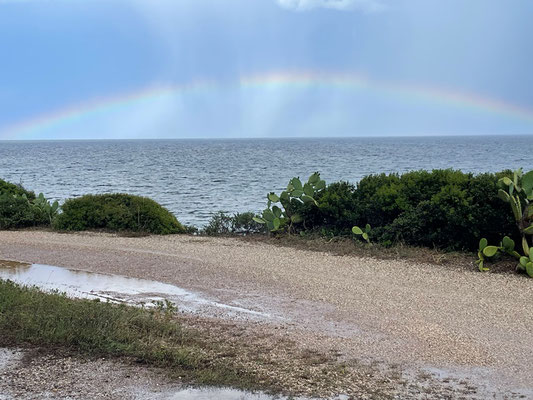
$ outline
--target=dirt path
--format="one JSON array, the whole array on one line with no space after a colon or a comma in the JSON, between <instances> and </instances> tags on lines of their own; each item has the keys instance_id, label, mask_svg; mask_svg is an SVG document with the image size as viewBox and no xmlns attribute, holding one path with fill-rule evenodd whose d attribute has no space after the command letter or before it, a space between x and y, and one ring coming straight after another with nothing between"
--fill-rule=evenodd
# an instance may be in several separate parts
<instances>
[{"instance_id":1,"label":"dirt path","mask_svg":"<svg viewBox=\"0 0 533 400\"><path fill-rule=\"evenodd\" d=\"M337 349L342 360L355 359L388 367L399 366L412 381L420 381L423 374L428 374L450 384L474 387L479 395L499 398L533 396L530 368L533 364L533 351L529 343L533 333L533 315L531 308L533 281L514 275L491 275L399 261L393 262L305 251L236 239L181 236L130 238L101 234L60 234L48 232L25 231L21 232L0 232L0 258L117 274L172 283L187 289L201 292L217 300L271 314L270 326L282 326L302 345L316 349ZM467 398L468 389L462 391Z\"/></svg>"}]
</instances>

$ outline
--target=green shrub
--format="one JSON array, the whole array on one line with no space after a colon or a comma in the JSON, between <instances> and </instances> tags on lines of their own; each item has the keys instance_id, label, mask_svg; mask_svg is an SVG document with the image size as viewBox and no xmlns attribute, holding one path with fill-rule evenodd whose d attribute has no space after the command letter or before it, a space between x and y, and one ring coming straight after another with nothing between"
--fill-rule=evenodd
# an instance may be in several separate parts
<instances>
[{"instance_id":1,"label":"green shrub","mask_svg":"<svg viewBox=\"0 0 533 400\"><path fill-rule=\"evenodd\" d=\"M237 213L232 216L220 211L212 216L208 223L201 231L202 234L210 236L234 234L249 234L265 232L265 226L253 220L256 216L253 212Z\"/></svg>"},{"instance_id":2,"label":"green shrub","mask_svg":"<svg viewBox=\"0 0 533 400\"><path fill-rule=\"evenodd\" d=\"M318 207L305 207L301 212L307 229L319 230L336 235L350 235L353 226L372 225L372 239L386 245L401 242L417 246L436 247L459 250L476 250L481 237L487 237L489 241L500 241L503 235L508 235L516 239L517 234L513 219L506 210L506 205L498 196L498 178L511 175L509 170L496 174L484 174L476 175L453 170L435 170L433 171L413 171L402 175L396 174L381 174L364 177L355 187L345 182L340 182L329 185L317 198Z\"/></svg>"},{"instance_id":3,"label":"green shrub","mask_svg":"<svg viewBox=\"0 0 533 400\"><path fill-rule=\"evenodd\" d=\"M6 193L0 194L0 229L15 229L50 224L45 214L31 204L27 198Z\"/></svg>"},{"instance_id":4,"label":"green shrub","mask_svg":"<svg viewBox=\"0 0 533 400\"><path fill-rule=\"evenodd\" d=\"M464 249L470 246L469 242L473 239L469 228L475 226L469 213L469 206L460 193L454 193L458 189L451 189L452 193L448 193L433 201L422 201L418 206L403 213L384 229L379 240L392 243L399 242L411 245L452 249Z\"/></svg>"},{"instance_id":5,"label":"green shrub","mask_svg":"<svg viewBox=\"0 0 533 400\"><path fill-rule=\"evenodd\" d=\"M232 217L229 215L221 211L220 211L211 217L208 223L201 231L201 233L209 236L224 235L231 233Z\"/></svg>"},{"instance_id":6,"label":"green shrub","mask_svg":"<svg viewBox=\"0 0 533 400\"><path fill-rule=\"evenodd\" d=\"M498 242L506 235L516 239L518 238L518 234L512 215L503 211L507 205L498 197L498 180L505 176L512 176L512 171L505 171L495 174L487 173L474 176L469 182L467 189L471 197L472 215L475 222L470 231L472 237L468 249L473 250L477 250L480 237L486 237L489 241Z\"/></svg>"},{"instance_id":7,"label":"green shrub","mask_svg":"<svg viewBox=\"0 0 533 400\"><path fill-rule=\"evenodd\" d=\"M464 187L472 178L472 174L466 174L460 171L448 170L435 170L433 171L412 171L402 175L394 174L387 175L383 174L367 176L361 180L357 187L356 194L356 200L359 205L360 217L368 219L364 223L369 223L373 226L384 226L390 224L404 212L411 210L424 201L430 201L442 191L444 187L452 185L458 188Z\"/></svg>"},{"instance_id":8,"label":"green shrub","mask_svg":"<svg viewBox=\"0 0 533 400\"><path fill-rule=\"evenodd\" d=\"M233 215L231 228L233 233L242 234L247 234L260 233L265 232L265 226L255 221L254 218L256 214L252 212L246 212L242 213L237 213Z\"/></svg>"},{"instance_id":9,"label":"green shrub","mask_svg":"<svg viewBox=\"0 0 533 400\"><path fill-rule=\"evenodd\" d=\"M358 184L354 196L355 207L358 219L351 224L362 225L369 223L374 227L378 227L386 225L392 222L402 211L396 201L399 196L400 182L400 177L396 174L382 174L378 175L372 175L364 177Z\"/></svg>"},{"instance_id":10,"label":"green shrub","mask_svg":"<svg viewBox=\"0 0 533 400\"><path fill-rule=\"evenodd\" d=\"M20 185L13 184L0 179L0 229L15 229L50 224L58 208L58 204L54 204L54 209L41 193L37 199L34 192L26 190Z\"/></svg>"},{"instance_id":11,"label":"green shrub","mask_svg":"<svg viewBox=\"0 0 533 400\"><path fill-rule=\"evenodd\" d=\"M67 200L62 207L63 212L57 217L54 226L58 229L79 231L95 229L118 232L122 231L131 232L142 232L160 234L184 233L185 229L169 211L154 201L148 198L126 194L102 194L98 195L85 195L81 197Z\"/></svg>"},{"instance_id":12,"label":"green shrub","mask_svg":"<svg viewBox=\"0 0 533 400\"><path fill-rule=\"evenodd\" d=\"M0 179L0 195L5 194L15 195L20 196L26 195L27 199L31 201L36 198L35 193L31 191L25 190L21 185L17 185Z\"/></svg>"},{"instance_id":13,"label":"green shrub","mask_svg":"<svg viewBox=\"0 0 533 400\"><path fill-rule=\"evenodd\" d=\"M359 210L358 203L355 199L355 186L347 182L336 182L331 184L317 196L317 206L310 203L303 204L302 208L299 212L304 216L304 222L306 230L314 230L318 229L329 232L335 235L342 234L349 234L354 221L359 220Z\"/></svg>"},{"instance_id":14,"label":"green shrub","mask_svg":"<svg viewBox=\"0 0 533 400\"><path fill-rule=\"evenodd\" d=\"M40 225L47 222L30 204L26 198L5 193L6 194L0 194L0 229L9 229L26 228L31 226Z\"/></svg>"}]
</instances>

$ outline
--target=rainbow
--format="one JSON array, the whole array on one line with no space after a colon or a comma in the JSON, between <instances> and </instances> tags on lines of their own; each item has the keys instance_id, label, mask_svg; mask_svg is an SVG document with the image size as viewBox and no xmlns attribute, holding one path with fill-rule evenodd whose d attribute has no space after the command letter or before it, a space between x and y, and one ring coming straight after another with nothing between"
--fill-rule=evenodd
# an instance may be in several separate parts
<instances>
[{"instance_id":1,"label":"rainbow","mask_svg":"<svg viewBox=\"0 0 533 400\"><path fill-rule=\"evenodd\" d=\"M20 139L31 138L43 129L59 126L89 117L120 110L134 105L141 104L163 98L191 93L208 93L215 90L234 89L292 89L323 88L348 91L368 91L406 101L411 100L444 105L502 116L533 124L533 110L503 101L474 94L431 87L380 81L357 74L324 73L310 72L282 72L245 76L232 83L222 83L206 80L200 80L178 85L155 85L138 90L113 96L97 98L90 101L70 106L25 120L0 130L0 139Z\"/></svg>"}]
</instances>

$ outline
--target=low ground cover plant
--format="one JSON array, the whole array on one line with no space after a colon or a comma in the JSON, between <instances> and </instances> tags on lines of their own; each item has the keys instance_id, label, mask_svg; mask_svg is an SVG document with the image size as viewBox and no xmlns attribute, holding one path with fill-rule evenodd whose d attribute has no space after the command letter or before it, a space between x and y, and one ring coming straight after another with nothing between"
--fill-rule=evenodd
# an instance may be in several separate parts
<instances>
[{"instance_id":1,"label":"low ground cover plant","mask_svg":"<svg viewBox=\"0 0 533 400\"><path fill-rule=\"evenodd\" d=\"M35 288L22 287L12 282L0 280L0 346L13 346L30 345L79 351L85 354L96 356L119 356L134 357L140 362L166 368L182 377L194 379L197 383L216 384L232 384L241 385L247 380L246 375L232 368L227 363L219 364L206 357L205 344L200 341L194 331L184 329L172 314L172 309L164 306L153 309L147 309L90 300L76 300L57 293L44 293Z\"/></svg>"},{"instance_id":2,"label":"low ground cover plant","mask_svg":"<svg viewBox=\"0 0 533 400\"><path fill-rule=\"evenodd\" d=\"M97 195L87 195L77 198L66 200L62 207L62 212L56 219L54 225L56 229L73 231L94 230L141 232L157 234L164 234L185 233L185 228L172 213L153 200L144 197L126 194L101 194Z\"/></svg>"}]
</instances>

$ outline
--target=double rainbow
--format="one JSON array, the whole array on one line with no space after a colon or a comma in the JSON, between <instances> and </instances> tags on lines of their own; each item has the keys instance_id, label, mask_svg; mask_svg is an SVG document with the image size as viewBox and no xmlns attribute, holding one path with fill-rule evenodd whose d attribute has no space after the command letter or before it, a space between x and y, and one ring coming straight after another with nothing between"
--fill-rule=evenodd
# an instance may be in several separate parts
<instances>
[{"instance_id":1,"label":"double rainbow","mask_svg":"<svg viewBox=\"0 0 533 400\"><path fill-rule=\"evenodd\" d=\"M160 85L147 87L137 91L97 99L40 115L17 123L0 131L0 139L24 139L36 137L42 129L51 128L89 117L152 101L171 96L182 95L189 93L201 93L230 88L251 89L294 89L323 88L347 91L369 91L385 96L449 106L511 118L533 124L533 110L506 102L481 96L475 94L429 87L385 82L368 78L362 75L307 72L282 72L245 76L231 84L202 80L176 85Z\"/></svg>"}]
</instances>

